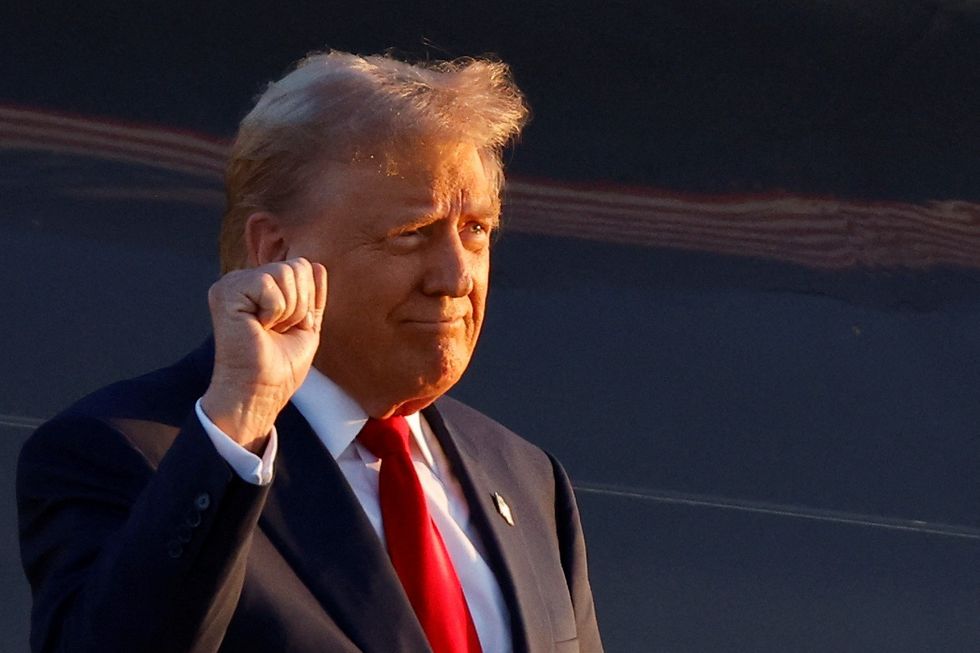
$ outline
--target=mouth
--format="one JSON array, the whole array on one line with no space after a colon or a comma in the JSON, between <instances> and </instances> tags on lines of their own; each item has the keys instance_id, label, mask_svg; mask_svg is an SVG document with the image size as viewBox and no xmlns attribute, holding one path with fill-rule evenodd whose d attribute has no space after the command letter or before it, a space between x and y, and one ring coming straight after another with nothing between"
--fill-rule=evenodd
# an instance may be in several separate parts
<instances>
[{"instance_id":1,"label":"mouth","mask_svg":"<svg viewBox=\"0 0 980 653\"><path fill-rule=\"evenodd\" d=\"M425 320L412 319L403 321L404 325L409 328L421 331L439 333L447 333L456 331L465 328L466 322L464 317L442 317L437 319Z\"/></svg>"}]
</instances>

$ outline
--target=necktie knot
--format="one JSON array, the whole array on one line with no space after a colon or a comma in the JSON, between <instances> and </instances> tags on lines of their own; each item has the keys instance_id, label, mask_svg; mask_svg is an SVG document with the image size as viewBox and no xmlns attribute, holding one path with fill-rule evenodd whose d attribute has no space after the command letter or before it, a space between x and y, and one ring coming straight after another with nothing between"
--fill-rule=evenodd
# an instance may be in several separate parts
<instances>
[{"instance_id":1,"label":"necktie knot","mask_svg":"<svg viewBox=\"0 0 980 653\"><path fill-rule=\"evenodd\" d=\"M405 417L395 416L385 419L369 418L360 432L358 436L359 441L372 453L382 459L392 454L409 454L409 447L410 429Z\"/></svg>"}]
</instances>

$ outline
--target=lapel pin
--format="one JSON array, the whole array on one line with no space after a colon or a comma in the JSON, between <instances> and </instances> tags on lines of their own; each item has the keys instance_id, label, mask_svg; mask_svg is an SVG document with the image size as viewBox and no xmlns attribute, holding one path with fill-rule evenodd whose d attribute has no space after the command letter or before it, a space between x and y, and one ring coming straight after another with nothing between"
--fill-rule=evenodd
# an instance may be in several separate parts
<instances>
[{"instance_id":1,"label":"lapel pin","mask_svg":"<svg viewBox=\"0 0 980 653\"><path fill-rule=\"evenodd\" d=\"M496 492L491 495L497 510L501 516L510 526L514 526L515 522L510 507L505 500L503 496Z\"/></svg>"}]
</instances>

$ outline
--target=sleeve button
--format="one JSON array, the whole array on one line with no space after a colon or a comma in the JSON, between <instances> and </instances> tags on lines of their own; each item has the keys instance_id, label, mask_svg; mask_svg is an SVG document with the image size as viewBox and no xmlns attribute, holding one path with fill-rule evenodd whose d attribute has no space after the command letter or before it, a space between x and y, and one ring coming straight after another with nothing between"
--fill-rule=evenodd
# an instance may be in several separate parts
<instances>
[{"instance_id":1,"label":"sleeve button","mask_svg":"<svg viewBox=\"0 0 980 653\"><path fill-rule=\"evenodd\" d=\"M179 526L176 531L176 540L180 543L185 544L191 541L191 529L188 525L184 524Z\"/></svg>"},{"instance_id":2,"label":"sleeve button","mask_svg":"<svg viewBox=\"0 0 980 653\"><path fill-rule=\"evenodd\" d=\"M202 519L200 511L196 510L189 510L186 514L184 523L188 526L192 528L197 528L201 523Z\"/></svg>"},{"instance_id":3,"label":"sleeve button","mask_svg":"<svg viewBox=\"0 0 980 653\"><path fill-rule=\"evenodd\" d=\"M202 511L206 510L210 507L211 503L211 498L209 494L205 492L198 495L195 500L194 504L197 510Z\"/></svg>"},{"instance_id":4,"label":"sleeve button","mask_svg":"<svg viewBox=\"0 0 980 653\"><path fill-rule=\"evenodd\" d=\"M167 547L167 553L170 558L176 559L181 557L183 553L183 547L181 543L175 539L168 542Z\"/></svg>"}]
</instances>

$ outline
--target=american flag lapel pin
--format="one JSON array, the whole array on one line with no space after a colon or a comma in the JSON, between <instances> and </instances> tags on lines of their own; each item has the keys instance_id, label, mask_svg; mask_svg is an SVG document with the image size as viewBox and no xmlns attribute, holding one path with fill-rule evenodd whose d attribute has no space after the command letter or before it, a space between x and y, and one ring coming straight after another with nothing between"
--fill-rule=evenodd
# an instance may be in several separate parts
<instances>
[{"instance_id":1,"label":"american flag lapel pin","mask_svg":"<svg viewBox=\"0 0 980 653\"><path fill-rule=\"evenodd\" d=\"M495 491L492 495L493 502L498 512L508 525L513 526L515 524L512 512L508 504L502 495L496 492Z\"/></svg>"}]
</instances>

